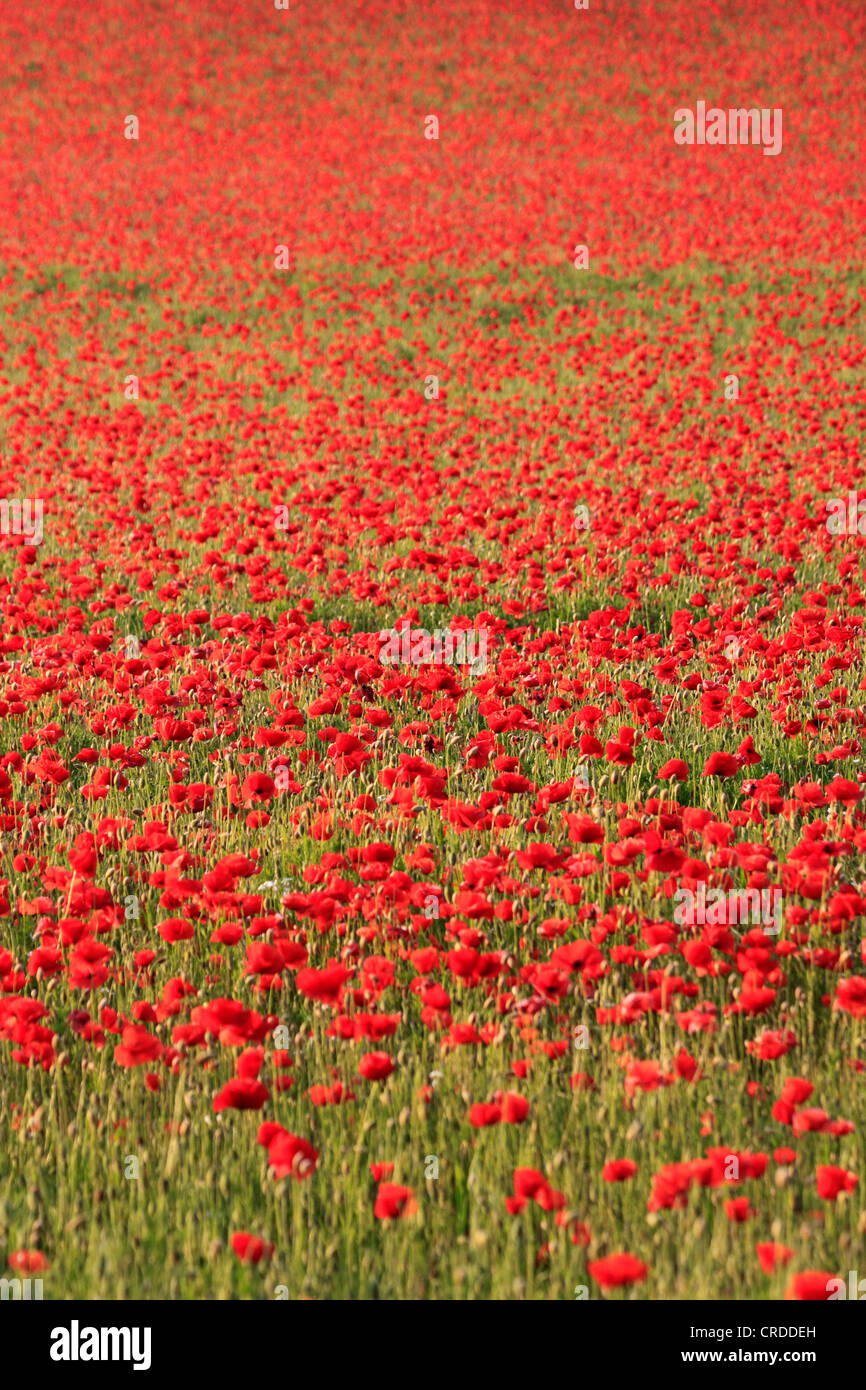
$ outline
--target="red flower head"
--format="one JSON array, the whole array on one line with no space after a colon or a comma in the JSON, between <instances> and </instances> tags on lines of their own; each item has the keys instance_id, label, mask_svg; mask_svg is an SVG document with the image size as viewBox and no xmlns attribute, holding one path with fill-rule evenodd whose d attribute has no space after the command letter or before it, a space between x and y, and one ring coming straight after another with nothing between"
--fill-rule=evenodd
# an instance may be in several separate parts
<instances>
[{"instance_id":1,"label":"red flower head","mask_svg":"<svg viewBox=\"0 0 866 1390\"><path fill-rule=\"evenodd\" d=\"M252 1077L239 1076L229 1081L213 1100L213 1110L218 1113L228 1108L240 1110L257 1110L262 1108L270 1094L267 1087Z\"/></svg>"},{"instance_id":2,"label":"red flower head","mask_svg":"<svg viewBox=\"0 0 866 1390\"><path fill-rule=\"evenodd\" d=\"M377 1219L395 1219L412 1215L417 1209L417 1204L414 1198L413 1189L395 1184L387 1180L379 1184L374 1210L374 1214Z\"/></svg>"},{"instance_id":3,"label":"red flower head","mask_svg":"<svg viewBox=\"0 0 866 1390\"><path fill-rule=\"evenodd\" d=\"M647 1265L629 1253L611 1255L588 1263L587 1270L591 1277L604 1289L615 1288L643 1281L647 1273Z\"/></svg>"},{"instance_id":4,"label":"red flower head","mask_svg":"<svg viewBox=\"0 0 866 1390\"><path fill-rule=\"evenodd\" d=\"M395 1065L392 1059L387 1053L381 1052L366 1053L361 1059L359 1065L359 1073L365 1080L376 1081L383 1080L392 1074L395 1069Z\"/></svg>"},{"instance_id":5,"label":"red flower head","mask_svg":"<svg viewBox=\"0 0 866 1390\"><path fill-rule=\"evenodd\" d=\"M234 1252L242 1262L257 1264L264 1258L270 1259L274 1250L274 1246L260 1238L245 1232L232 1234L231 1243Z\"/></svg>"}]
</instances>

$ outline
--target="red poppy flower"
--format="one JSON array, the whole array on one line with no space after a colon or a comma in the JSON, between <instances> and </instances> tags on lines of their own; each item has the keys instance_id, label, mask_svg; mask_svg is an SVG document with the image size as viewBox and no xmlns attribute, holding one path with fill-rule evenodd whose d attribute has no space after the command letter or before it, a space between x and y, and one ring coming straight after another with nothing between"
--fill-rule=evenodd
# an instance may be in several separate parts
<instances>
[{"instance_id":1,"label":"red poppy flower","mask_svg":"<svg viewBox=\"0 0 866 1390\"><path fill-rule=\"evenodd\" d=\"M302 969L295 978L298 990L306 996L332 1006L338 1003L343 987L349 979L351 972L341 965L333 965L323 969Z\"/></svg>"},{"instance_id":2,"label":"red poppy flower","mask_svg":"<svg viewBox=\"0 0 866 1390\"><path fill-rule=\"evenodd\" d=\"M852 1192L857 1185L858 1177L854 1172L830 1165L819 1165L816 1169L816 1179L818 1195L825 1200L834 1200L843 1192Z\"/></svg>"},{"instance_id":3,"label":"red poppy flower","mask_svg":"<svg viewBox=\"0 0 866 1390\"><path fill-rule=\"evenodd\" d=\"M502 1118L505 1123L516 1124L525 1122L529 1113L529 1103L528 1099L512 1092L507 1092L502 1099Z\"/></svg>"},{"instance_id":4,"label":"red poppy flower","mask_svg":"<svg viewBox=\"0 0 866 1390\"><path fill-rule=\"evenodd\" d=\"M502 1108L498 1105L479 1102L470 1106L469 1121L472 1126L478 1128L491 1126L500 1123L502 1119Z\"/></svg>"},{"instance_id":5,"label":"red poppy flower","mask_svg":"<svg viewBox=\"0 0 866 1390\"><path fill-rule=\"evenodd\" d=\"M18 1273L29 1275L40 1273L50 1268L47 1258L42 1251L21 1249L10 1253L8 1257L8 1267Z\"/></svg>"},{"instance_id":6,"label":"red poppy flower","mask_svg":"<svg viewBox=\"0 0 866 1390\"><path fill-rule=\"evenodd\" d=\"M195 928L193 924L181 918L167 918L157 926L157 930L161 938L169 944L174 944L179 941L191 939L195 934Z\"/></svg>"},{"instance_id":7,"label":"red poppy flower","mask_svg":"<svg viewBox=\"0 0 866 1390\"><path fill-rule=\"evenodd\" d=\"M726 1215L730 1221L736 1224L742 1224L755 1215L747 1197L732 1198L725 1202L724 1207Z\"/></svg>"},{"instance_id":8,"label":"red poppy flower","mask_svg":"<svg viewBox=\"0 0 866 1390\"><path fill-rule=\"evenodd\" d=\"M646 1264L629 1253L609 1255L602 1259L592 1261L587 1264L588 1273L604 1289L615 1288L643 1281L646 1277L648 1268Z\"/></svg>"},{"instance_id":9,"label":"red poppy flower","mask_svg":"<svg viewBox=\"0 0 866 1390\"><path fill-rule=\"evenodd\" d=\"M213 1099L213 1110L218 1113L228 1108L240 1110L260 1110L271 1094L266 1086L252 1078L238 1077L229 1081Z\"/></svg>"},{"instance_id":10,"label":"red poppy flower","mask_svg":"<svg viewBox=\"0 0 866 1390\"><path fill-rule=\"evenodd\" d=\"M130 1023L123 1027L121 1044L114 1048L114 1057L120 1066L129 1067L144 1065L159 1058L163 1051L163 1045L144 1028Z\"/></svg>"},{"instance_id":11,"label":"red poppy flower","mask_svg":"<svg viewBox=\"0 0 866 1390\"><path fill-rule=\"evenodd\" d=\"M242 1262L257 1264L264 1258L270 1260L275 1246L246 1232L232 1234L231 1243L234 1252Z\"/></svg>"},{"instance_id":12,"label":"red poppy flower","mask_svg":"<svg viewBox=\"0 0 866 1390\"><path fill-rule=\"evenodd\" d=\"M829 801L838 801L849 806L856 804L863 798L864 792L863 788L856 783L837 775L825 788L825 793Z\"/></svg>"},{"instance_id":13,"label":"red poppy flower","mask_svg":"<svg viewBox=\"0 0 866 1390\"><path fill-rule=\"evenodd\" d=\"M610 1183L626 1181L634 1176L638 1170L638 1166L635 1161L628 1159L609 1160L602 1168L602 1177L604 1181Z\"/></svg>"},{"instance_id":14,"label":"red poppy flower","mask_svg":"<svg viewBox=\"0 0 866 1390\"><path fill-rule=\"evenodd\" d=\"M375 1218L382 1220L395 1219L412 1215L417 1209L413 1189L395 1184L388 1181L379 1183L374 1210Z\"/></svg>"},{"instance_id":15,"label":"red poppy flower","mask_svg":"<svg viewBox=\"0 0 866 1390\"><path fill-rule=\"evenodd\" d=\"M849 1013L856 1018L866 1017L866 977L851 976L840 981L836 987L836 993L833 1007Z\"/></svg>"},{"instance_id":16,"label":"red poppy flower","mask_svg":"<svg viewBox=\"0 0 866 1390\"><path fill-rule=\"evenodd\" d=\"M370 1172L374 1181L378 1184L385 1180L390 1178L394 1173L395 1165L389 1162L379 1162L370 1165Z\"/></svg>"},{"instance_id":17,"label":"red poppy flower","mask_svg":"<svg viewBox=\"0 0 866 1390\"><path fill-rule=\"evenodd\" d=\"M775 1242L757 1243L755 1248L761 1267L765 1273L772 1274L777 1267L782 1267L788 1263L793 1256L793 1251L785 1245Z\"/></svg>"},{"instance_id":18,"label":"red poppy flower","mask_svg":"<svg viewBox=\"0 0 866 1390\"><path fill-rule=\"evenodd\" d=\"M809 1270L793 1275L784 1296L785 1300L792 1301L829 1301L836 1284L836 1277L833 1273L826 1271Z\"/></svg>"},{"instance_id":19,"label":"red poppy flower","mask_svg":"<svg viewBox=\"0 0 866 1390\"><path fill-rule=\"evenodd\" d=\"M317 1150L305 1140L290 1133L277 1124L269 1123L261 1126L258 1135L258 1142L266 1146L268 1153L268 1162L277 1179L290 1176L296 1180L301 1181L311 1176L315 1170L319 1155Z\"/></svg>"},{"instance_id":20,"label":"red poppy flower","mask_svg":"<svg viewBox=\"0 0 866 1390\"><path fill-rule=\"evenodd\" d=\"M383 1080L392 1074L395 1069L395 1065L392 1059L386 1052L366 1053L361 1059L359 1065L359 1073L364 1079L374 1081Z\"/></svg>"},{"instance_id":21,"label":"red poppy flower","mask_svg":"<svg viewBox=\"0 0 866 1390\"><path fill-rule=\"evenodd\" d=\"M739 757L721 752L714 752L706 759L701 776L708 777L713 776L721 778L730 778L740 770L741 762Z\"/></svg>"}]
</instances>

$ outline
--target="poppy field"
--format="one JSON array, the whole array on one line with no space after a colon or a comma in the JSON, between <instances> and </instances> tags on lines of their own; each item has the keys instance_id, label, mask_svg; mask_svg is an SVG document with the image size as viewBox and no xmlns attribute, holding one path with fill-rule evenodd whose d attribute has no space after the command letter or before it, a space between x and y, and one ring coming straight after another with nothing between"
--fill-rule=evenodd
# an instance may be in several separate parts
<instances>
[{"instance_id":1,"label":"poppy field","mask_svg":"<svg viewBox=\"0 0 866 1390\"><path fill-rule=\"evenodd\" d=\"M525 0L521 5L243 0L219 7L105 0L54 12L23 0L0 11L4 64L0 110L0 1200L0 1265L6 1279L40 1279L45 1300L818 1300L866 1295L866 580L863 7L859 0L693 4L691 0Z\"/></svg>"}]
</instances>

